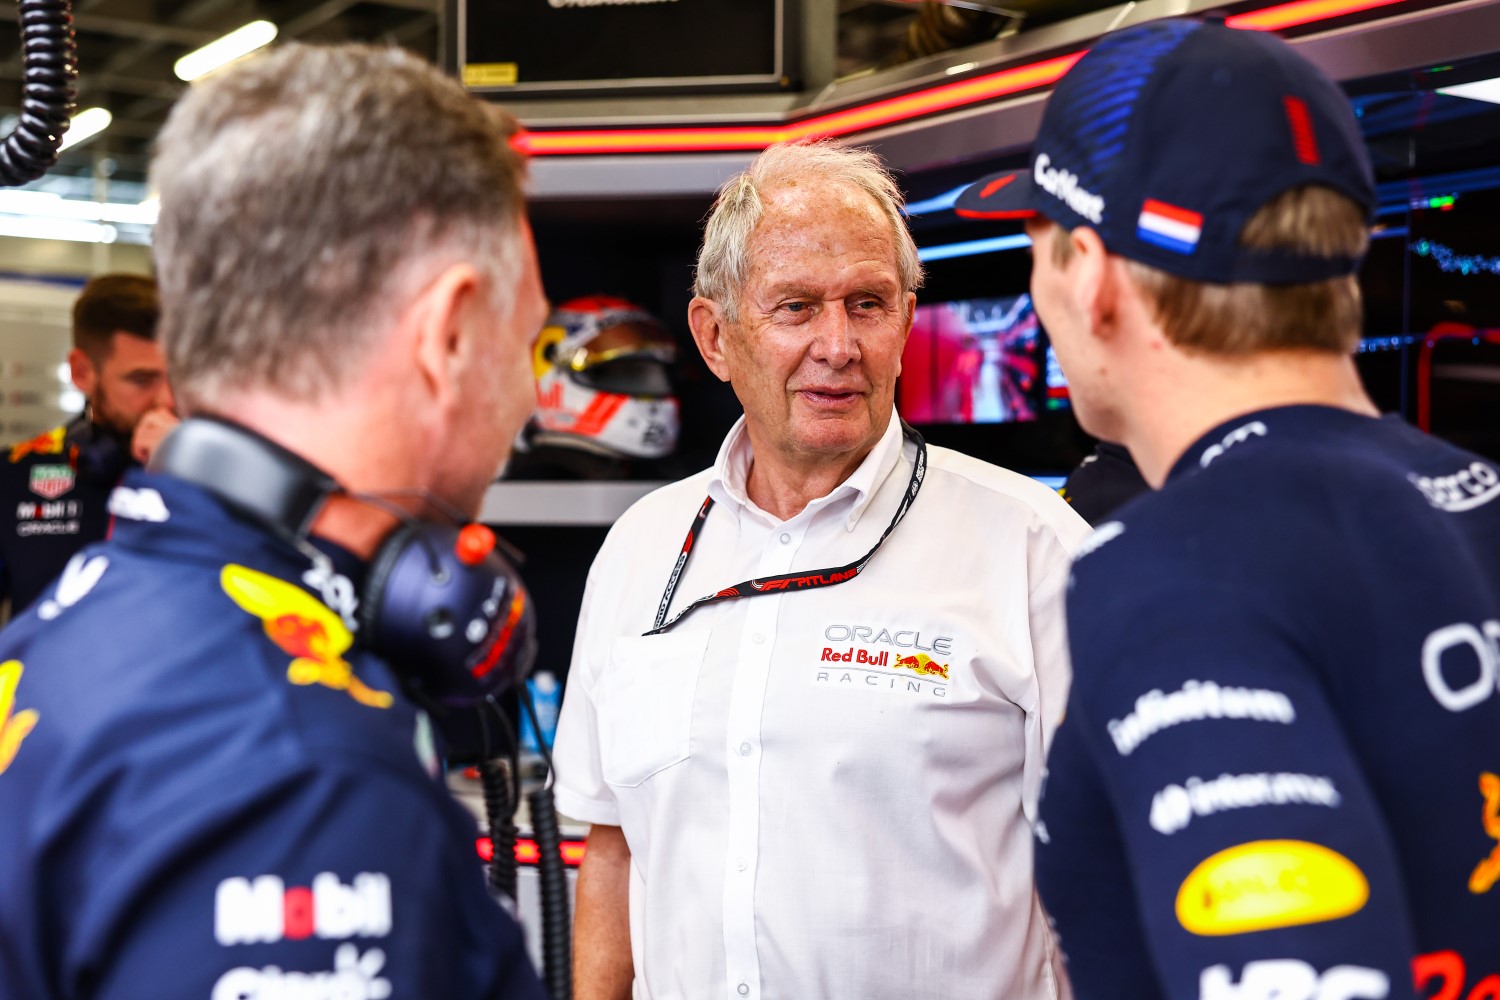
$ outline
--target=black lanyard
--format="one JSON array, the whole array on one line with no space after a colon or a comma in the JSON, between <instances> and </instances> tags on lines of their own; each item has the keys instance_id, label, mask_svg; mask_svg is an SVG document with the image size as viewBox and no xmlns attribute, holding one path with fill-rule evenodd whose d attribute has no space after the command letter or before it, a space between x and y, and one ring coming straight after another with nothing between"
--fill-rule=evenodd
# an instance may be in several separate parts
<instances>
[{"instance_id":1,"label":"black lanyard","mask_svg":"<svg viewBox=\"0 0 1500 1000\"><path fill-rule=\"evenodd\" d=\"M914 428L902 421L901 428L904 437L916 445L916 455L910 481L892 520L873 547L859 559L845 565L806 572L799 572L745 581L698 599L679 612L671 621L665 621L668 610L687 562L714 502L711 496L706 498L692 522L665 589L652 629L644 634L648 636L665 632L699 607L716 602L763 594L807 590L836 585L854 579L865 567L903 518L920 490L926 471L926 443Z\"/></svg>"}]
</instances>

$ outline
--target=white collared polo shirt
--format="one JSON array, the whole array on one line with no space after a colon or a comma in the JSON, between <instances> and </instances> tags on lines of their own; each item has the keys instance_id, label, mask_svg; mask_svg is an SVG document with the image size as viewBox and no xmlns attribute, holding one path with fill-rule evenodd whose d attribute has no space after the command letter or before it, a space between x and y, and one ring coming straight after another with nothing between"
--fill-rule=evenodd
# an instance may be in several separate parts
<instances>
[{"instance_id":1,"label":"white collared polo shirt","mask_svg":"<svg viewBox=\"0 0 1500 1000\"><path fill-rule=\"evenodd\" d=\"M757 508L744 493L751 455L742 420L728 436L714 468L641 499L613 528L590 573L555 752L558 808L574 818L622 827L631 852L630 917L636 1000L915 1000L1049 1000L1067 991L1033 887L1031 830L1047 740L1065 705L1068 678L1061 607L1071 555L1090 529L1055 493L1033 480L941 448L930 448L926 479L908 514L857 578L843 585L749 597L701 607L662 635L646 636L693 517L707 495L715 498L672 602L671 615L698 597L749 579L840 566L868 552L890 522L908 485L915 453L894 419L868 457L841 486L784 522Z\"/></svg>"}]
</instances>

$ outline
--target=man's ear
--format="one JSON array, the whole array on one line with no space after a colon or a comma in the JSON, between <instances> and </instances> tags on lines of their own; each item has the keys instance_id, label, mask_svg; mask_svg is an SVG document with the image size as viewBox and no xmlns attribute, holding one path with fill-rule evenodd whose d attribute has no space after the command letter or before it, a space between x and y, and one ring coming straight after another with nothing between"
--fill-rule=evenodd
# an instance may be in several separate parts
<instances>
[{"instance_id":1,"label":"man's ear","mask_svg":"<svg viewBox=\"0 0 1500 1000\"><path fill-rule=\"evenodd\" d=\"M902 362L906 345L915 320L915 311L917 304L917 294L913 291L907 291L903 298L904 319L901 343L901 350L897 357L897 362L895 375L899 377L902 373Z\"/></svg>"},{"instance_id":2,"label":"man's ear","mask_svg":"<svg viewBox=\"0 0 1500 1000\"><path fill-rule=\"evenodd\" d=\"M412 299L400 324L411 346L411 357L416 369L429 393L442 403L450 403L455 399L457 382L464 368L474 355L472 311L482 307L483 279L472 265L461 263L447 267Z\"/></svg>"},{"instance_id":3,"label":"man's ear","mask_svg":"<svg viewBox=\"0 0 1500 1000\"><path fill-rule=\"evenodd\" d=\"M1071 257L1069 265L1072 293L1080 313L1089 318L1089 329L1096 336L1107 338L1112 336L1118 296L1118 273L1108 252L1097 233L1088 227L1079 227L1069 232L1056 234L1068 239L1071 245Z\"/></svg>"},{"instance_id":4,"label":"man's ear","mask_svg":"<svg viewBox=\"0 0 1500 1000\"><path fill-rule=\"evenodd\" d=\"M724 340L727 333L727 325L721 305L717 302L697 295L690 303L688 309L688 321L695 342L709 370L723 382L730 381L730 368L725 355Z\"/></svg>"},{"instance_id":5,"label":"man's ear","mask_svg":"<svg viewBox=\"0 0 1500 1000\"><path fill-rule=\"evenodd\" d=\"M70 350L67 357L71 380L75 387L87 397L91 397L98 386L99 373L92 360L83 350L75 347Z\"/></svg>"}]
</instances>

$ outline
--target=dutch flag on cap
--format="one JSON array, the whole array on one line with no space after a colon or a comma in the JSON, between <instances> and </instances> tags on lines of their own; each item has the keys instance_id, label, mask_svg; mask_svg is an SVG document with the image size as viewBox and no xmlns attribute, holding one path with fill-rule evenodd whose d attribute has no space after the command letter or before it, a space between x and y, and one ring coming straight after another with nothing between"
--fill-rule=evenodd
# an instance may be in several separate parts
<instances>
[{"instance_id":1,"label":"dutch flag on cap","mask_svg":"<svg viewBox=\"0 0 1500 1000\"><path fill-rule=\"evenodd\" d=\"M1193 254L1201 236L1203 215L1153 199L1147 199L1139 216L1137 235L1139 239L1157 246L1182 254Z\"/></svg>"}]
</instances>

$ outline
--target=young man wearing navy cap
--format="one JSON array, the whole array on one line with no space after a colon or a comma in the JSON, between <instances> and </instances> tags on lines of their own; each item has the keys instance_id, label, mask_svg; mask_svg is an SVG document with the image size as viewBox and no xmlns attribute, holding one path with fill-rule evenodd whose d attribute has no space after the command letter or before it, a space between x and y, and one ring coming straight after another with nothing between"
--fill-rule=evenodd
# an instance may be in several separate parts
<instances>
[{"instance_id":1,"label":"young man wearing navy cap","mask_svg":"<svg viewBox=\"0 0 1500 1000\"><path fill-rule=\"evenodd\" d=\"M958 203L964 215L1023 218L1034 241L1033 297L1071 382L1078 418L1091 433L1126 445L1157 492L1134 501L1096 531L1077 560L1067 608L1074 677L1067 714L1053 744L1037 836L1038 886L1060 935L1078 999L1380 1000L1421 996L1478 1000L1500 994L1500 469L1376 412L1349 357L1362 329L1356 273L1374 203L1372 170L1341 91L1278 39L1207 23L1164 20L1105 38L1060 83L1050 101L1027 173L982 179Z\"/></svg>"}]
</instances>

